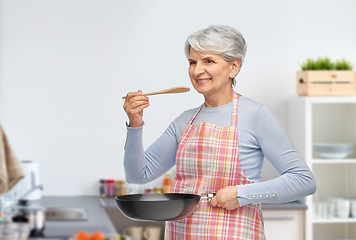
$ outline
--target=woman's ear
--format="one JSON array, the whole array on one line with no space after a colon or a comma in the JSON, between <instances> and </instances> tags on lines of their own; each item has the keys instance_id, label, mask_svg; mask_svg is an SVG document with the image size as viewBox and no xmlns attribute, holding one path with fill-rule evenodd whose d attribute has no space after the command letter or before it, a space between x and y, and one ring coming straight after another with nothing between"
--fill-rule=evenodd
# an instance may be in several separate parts
<instances>
[{"instance_id":1,"label":"woman's ear","mask_svg":"<svg viewBox=\"0 0 356 240\"><path fill-rule=\"evenodd\" d=\"M233 78L238 74L241 64L241 60L237 58L233 60L231 67L231 74L230 72L231 76L229 77Z\"/></svg>"}]
</instances>

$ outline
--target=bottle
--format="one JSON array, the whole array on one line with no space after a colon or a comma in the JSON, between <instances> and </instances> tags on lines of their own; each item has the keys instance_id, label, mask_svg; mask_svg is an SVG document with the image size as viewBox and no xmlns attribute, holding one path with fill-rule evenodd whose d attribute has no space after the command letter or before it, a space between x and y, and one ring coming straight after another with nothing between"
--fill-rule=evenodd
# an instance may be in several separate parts
<instances>
[{"instance_id":1,"label":"bottle","mask_svg":"<svg viewBox=\"0 0 356 240\"><path fill-rule=\"evenodd\" d=\"M106 180L102 179L100 179L99 184L100 182L99 192L99 196L102 197L106 197Z\"/></svg>"},{"instance_id":2,"label":"bottle","mask_svg":"<svg viewBox=\"0 0 356 240\"><path fill-rule=\"evenodd\" d=\"M3 198L0 194L0 222L2 222L2 216L3 202Z\"/></svg>"},{"instance_id":3,"label":"bottle","mask_svg":"<svg viewBox=\"0 0 356 240\"><path fill-rule=\"evenodd\" d=\"M126 187L126 183L125 180L117 180L116 183L116 195L118 196L122 195L126 195L127 193Z\"/></svg>"},{"instance_id":4,"label":"bottle","mask_svg":"<svg viewBox=\"0 0 356 240\"><path fill-rule=\"evenodd\" d=\"M115 180L109 179L110 180L106 180L106 193L107 197L114 197L115 195Z\"/></svg>"},{"instance_id":5,"label":"bottle","mask_svg":"<svg viewBox=\"0 0 356 240\"><path fill-rule=\"evenodd\" d=\"M164 177L162 187L162 193L170 193L172 190L172 183L171 178L169 174L165 174Z\"/></svg>"}]
</instances>

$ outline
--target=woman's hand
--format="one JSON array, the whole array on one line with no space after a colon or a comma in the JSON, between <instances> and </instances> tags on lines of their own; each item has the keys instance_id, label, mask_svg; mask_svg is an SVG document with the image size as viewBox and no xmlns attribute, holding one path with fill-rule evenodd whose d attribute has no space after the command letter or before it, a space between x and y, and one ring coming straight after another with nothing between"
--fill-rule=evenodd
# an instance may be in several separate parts
<instances>
[{"instance_id":1,"label":"woman's hand","mask_svg":"<svg viewBox=\"0 0 356 240\"><path fill-rule=\"evenodd\" d=\"M228 210L233 210L240 207L237 197L237 191L236 186L228 186L221 189L217 192L215 197L211 200L210 204L212 207L216 207L215 206L224 208Z\"/></svg>"},{"instance_id":2,"label":"woman's hand","mask_svg":"<svg viewBox=\"0 0 356 240\"><path fill-rule=\"evenodd\" d=\"M130 92L126 95L126 99L123 107L129 119L129 126L134 128L138 128L142 126L143 120L143 109L147 108L149 105L149 101L148 97L142 95L142 91L140 90L136 92Z\"/></svg>"}]
</instances>

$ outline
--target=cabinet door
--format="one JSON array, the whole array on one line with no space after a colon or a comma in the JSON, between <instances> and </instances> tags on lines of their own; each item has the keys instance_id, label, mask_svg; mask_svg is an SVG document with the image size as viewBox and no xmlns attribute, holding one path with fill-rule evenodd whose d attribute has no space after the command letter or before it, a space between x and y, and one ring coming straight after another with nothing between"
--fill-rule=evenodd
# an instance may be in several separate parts
<instances>
[{"instance_id":1,"label":"cabinet door","mask_svg":"<svg viewBox=\"0 0 356 240\"><path fill-rule=\"evenodd\" d=\"M263 214L265 227L265 233L267 240L301 240L305 239L304 236L304 211L300 210L263 210Z\"/></svg>"}]
</instances>

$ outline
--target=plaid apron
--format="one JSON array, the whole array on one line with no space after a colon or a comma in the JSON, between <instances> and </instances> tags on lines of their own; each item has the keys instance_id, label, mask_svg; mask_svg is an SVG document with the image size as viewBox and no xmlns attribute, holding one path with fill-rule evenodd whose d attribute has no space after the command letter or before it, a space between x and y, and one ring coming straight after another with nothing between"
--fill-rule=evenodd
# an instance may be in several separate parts
<instances>
[{"instance_id":1,"label":"plaid apron","mask_svg":"<svg viewBox=\"0 0 356 240\"><path fill-rule=\"evenodd\" d=\"M173 192L196 194L200 195L217 192L220 189L227 186L232 186L250 183L249 179L244 175L239 158L237 131L237 119L238 95L234 91L233 102L231 127L223 127L204 122L196 126L191 125L203 106L201 106L197 111L183 131L179 143L176 158L176 163L177 171L174 182L173 188ZM165 239L217 239L221 240L226 239L235 239L248 240L265 239L262 213L260 204L255 205L251 204L230 211L223 208L215 207L211 207L209 202L202 200L193 214L186 218L167 222L166 227Z\"/></svg>"}]
</instances>

